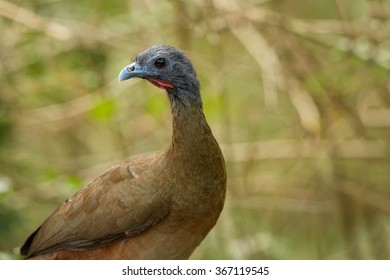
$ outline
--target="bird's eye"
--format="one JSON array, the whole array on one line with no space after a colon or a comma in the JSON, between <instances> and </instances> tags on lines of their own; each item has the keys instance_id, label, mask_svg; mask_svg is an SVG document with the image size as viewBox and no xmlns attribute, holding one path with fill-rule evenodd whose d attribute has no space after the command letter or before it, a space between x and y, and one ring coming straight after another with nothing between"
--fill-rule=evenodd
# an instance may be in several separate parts
<instances>
[{"instance_id":1,"label":"bird's eye","mask_svg":"<svg viewBox=\"0 0 390 280\"><path fill-rule=\"evenodd\" d=\"M163 58L159 58L155 61L154 65L158 68L164 68L166 65L166 60Z\"/></svg>"}]
</instances>

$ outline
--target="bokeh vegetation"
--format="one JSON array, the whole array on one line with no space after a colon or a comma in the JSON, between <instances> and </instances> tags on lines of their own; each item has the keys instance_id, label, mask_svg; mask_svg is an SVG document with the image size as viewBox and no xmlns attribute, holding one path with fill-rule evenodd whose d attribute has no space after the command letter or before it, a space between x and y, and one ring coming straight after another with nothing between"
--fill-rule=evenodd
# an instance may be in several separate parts
<instances>
[{"instance_id":1,"label":"bokeh vegetation","mask_svg":"<svg viewBox=\"0 0 390 280\"><path fill-rule=\"evenodd\" d=\"M0 259L17 258L18 248L29 234L67 197L115 163L130 156L162 149L169 143L171 122L168 103L163 93L144 81L117 83L117 74L140 51L154 44L170 44L183 49L195 64L201 81L206 115L226 157L229 177L226 207L216 227L191 257L195 259L389 259L390 213L390 0L250 0L145 1L61 0L0 1Z\"/></svg>"}]
</instances>

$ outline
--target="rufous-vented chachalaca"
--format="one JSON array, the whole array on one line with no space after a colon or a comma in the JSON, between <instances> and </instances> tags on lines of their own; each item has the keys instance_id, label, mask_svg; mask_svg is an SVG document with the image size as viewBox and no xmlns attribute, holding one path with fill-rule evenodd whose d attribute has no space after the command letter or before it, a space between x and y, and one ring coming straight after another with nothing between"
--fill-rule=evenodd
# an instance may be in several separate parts
<instances>
[{"instance_id":1,"label":"rufous-vented chachalaca","mask_svg":"<svg viewBox=\"0 0 390 280\"><path fill-rule=\"evenodd\" d=\"M135 78L145 79L160 88L165 89L170 102L173 122L172 142L164 152L133 158L113 167L61 204L25 242L20 251L22 255L29 259L187 259L216 223L224 204L226 185L226 174L223 156L203 113L199 84L195 71L191 63L182 52L170 46L158 45L151 48L137 55L133 63L124 68L119 75L119 81Z\"/></svg>"}]
</instances>

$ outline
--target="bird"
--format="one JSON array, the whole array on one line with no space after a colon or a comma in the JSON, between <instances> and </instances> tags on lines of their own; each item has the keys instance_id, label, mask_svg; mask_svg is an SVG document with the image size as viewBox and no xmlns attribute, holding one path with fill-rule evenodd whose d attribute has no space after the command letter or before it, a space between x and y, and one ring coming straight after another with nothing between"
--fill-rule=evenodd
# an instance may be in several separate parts
<instances>
[{"instance_id":1,"label":"bird","mask_svg":"<svg viewBox=\"0 0 390 280\"><path fill-rule=\"evenodd\" d=\"M168 45L155 45L136 55L135 59L119 73L119 81L137 78L146 80L155 86L164 90L169 101L172 117L172 134L170 144L160 152L133 157L115 165L67 199L28 237L20 249L20 255L26 259L68 259L161 260L188 259L217 222L224 205L227 179L224 157L205 117L200 92L200 84L194 67L183 51Z\"/></svg>"}]
</instances>

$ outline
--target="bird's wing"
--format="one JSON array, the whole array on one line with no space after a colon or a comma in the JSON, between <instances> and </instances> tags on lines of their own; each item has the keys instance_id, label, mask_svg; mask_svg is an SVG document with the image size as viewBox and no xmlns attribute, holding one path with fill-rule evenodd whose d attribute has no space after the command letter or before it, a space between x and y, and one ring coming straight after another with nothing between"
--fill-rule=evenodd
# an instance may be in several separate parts
<instances>
[{"instance_id":1,"label":"bird's wing","mask_svg":"<svg viewBox=\"0 0 390 280\"><path fill-rule=\"evenodd\" d=\"M43 253L49 253L60 249L79 250L98 246L126 236L133 236L151 227L166 217L169 213L169 195L164 186L162 180L149 175L154 172L152 167L154 161L158 160L158 156L144 156L113 167L100 177L91 182L84 188L65 201L27 240L21 250L22 254L29 257Z\"/></svg>"}]
</instances>

